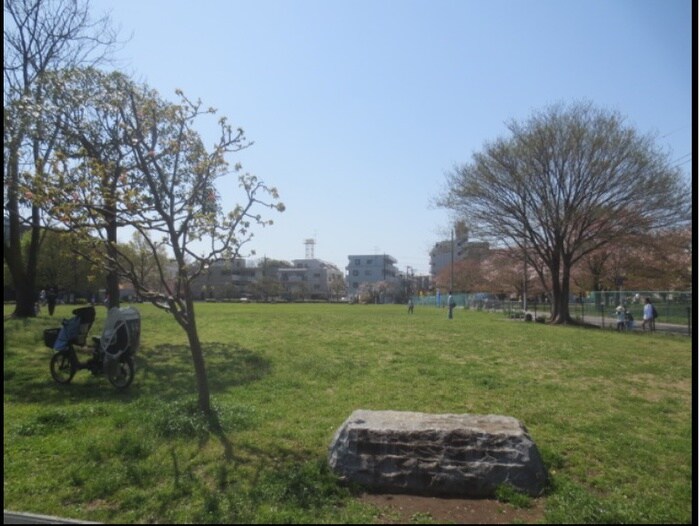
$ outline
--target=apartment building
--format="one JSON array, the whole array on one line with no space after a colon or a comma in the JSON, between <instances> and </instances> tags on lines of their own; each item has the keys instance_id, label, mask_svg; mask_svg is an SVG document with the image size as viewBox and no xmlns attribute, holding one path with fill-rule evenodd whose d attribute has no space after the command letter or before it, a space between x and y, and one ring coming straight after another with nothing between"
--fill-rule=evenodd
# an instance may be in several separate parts
<instances>
[{"instance_id":1,"label":"apartment building","mask_svg":"<svg viewBox=\"0 0 700 526\"><path fill-rule=\"evenodd\" d=\"M222 260L214 262L207 270L192 283L192 289L196 297L201 300L208 299L235 298L246 297L253 294L255 285L262 277L262 268L254 266L249 266L244 259L236 259L232 260Z\"/></svg>"},{"instance_id":2,"label":"apartment building","mask_svg":"<svg viewBox=\"0 0 700 526\"><path fill-rule=\"evenodd\" d=\"M452 239L441 241L435 244L433 248L430 252L430 269L432 278L436 278L441 271L451 265L452 261L456 261L468 259L482 259L488 255L489 251L489 245L487 242L469 241L469 234L468 229L463 222L456 222L454 228L452 235Z\"/></svg>"},{"instance_id":3,"label":"apartment building","mask_svg":"<svg viewBox=\"0 0 700 526\"><path fill-rule=\"evenodd\" d=\"M363 284L385 282L390 285L395 285L399 283L400 279L400 274L396 265L397 260L391 256L384 254L373 254L369 255L348 255L349 264L346 267L346 281L349 295L354 296L358 295Z\"/></svg>"},{"instance_id":4,"label":"apartment building","mask_svg":"<svg viewBox=\"0 0 700 526\"><path fill-rule=\"evenodd\" d=\"M287 299L335 299L344 292L338 285L343 283L343 273L333 264L317 259L300 259L292 261L293 268L278 268L279 281L283 297Z\"/></svg>"},{"instance_id":5,"label":"apartment building","mask_svg":"<svg viewBox=\"0 0 700 526\"><path fill-rule=\"evenodd\" d=\"M265 259L255 265L242 259L217 261L193 283L192 287L198 299L224 299L255 298L265 300L279 298L290 300L309 299L336 299L344 294L343 273L334 264L316 259L293 260L291 263Z\"/></svg>"}]
</instances>

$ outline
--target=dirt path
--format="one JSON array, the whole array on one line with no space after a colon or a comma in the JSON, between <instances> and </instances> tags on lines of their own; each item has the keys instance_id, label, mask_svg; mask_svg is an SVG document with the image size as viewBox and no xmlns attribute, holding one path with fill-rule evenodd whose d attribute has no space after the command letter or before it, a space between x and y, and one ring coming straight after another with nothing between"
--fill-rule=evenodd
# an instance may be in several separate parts
<instances>
[{"instance_id":1,"label":"dirt path","mask_svg":"<svg viewBox=\"0 0 700 526\"><path fill-rule=\"evenodd\" d=\"M533 500L533 506L529 508L519 508L490 499L467 499L426 497L406 495L372 494L364 494L359 498L362 502L374 505L380 509L380 514L376 522L380 524L398 524L421 523L428 519L440 523L471 524L511 524L515 523L526 524L540 523L544 521L544 499Z\"/></svg>"}]
</instances>

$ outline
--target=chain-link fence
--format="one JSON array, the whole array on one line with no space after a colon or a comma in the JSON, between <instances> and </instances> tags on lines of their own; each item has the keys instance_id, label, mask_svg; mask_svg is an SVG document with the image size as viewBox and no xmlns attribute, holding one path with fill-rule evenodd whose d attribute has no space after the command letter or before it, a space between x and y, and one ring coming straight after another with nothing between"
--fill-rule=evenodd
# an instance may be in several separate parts
<instances>
[{"instance_id":1,"label":"chain-link fence","mask_svg":"<svg viewBox=\"0 0 700 526\"><path fill-rule=\"evenodd\" d=\"M691 335L694 321L692 317L694 299L691 291L604 291L590 293L586 296L578 297L572 295L569 307L571 316L575 319L603 327L616 327L616 308L623 305L630 318L626 326L633 329L641 328L645 299L649 298L659 314L655 322L656 330L669 331ZM524 306L522 300L516 301L503 298L491 293L457 293L452 295L455 304L459 307L475 310L500 311L510 318L522 318L530 314L534 320L544 321L550 314L550 303L531 300ZM414 304L447 308L448 294L441 295L417 296L413 298Z\"/></svg>"},{"instance_id":2,"label":"chain-link fence","mask_svg":"<svg viewBox=\"0 0 700 526\"><path fill-rule=\"evenodd\" d=\"M648 297L659 315L655 322L657 330L671 330L691 334L694 321L692 317L693 307L693 296L691 291L604 291L600 292L592 292L586 297L582 309L585 321L598 320L597 325L607 326L615 316L616 307L620 306L624 308L633 321L632 328L641 326L645 301ZM586 312L587 308L594 312Z\"/></svg>"}]
</instances>

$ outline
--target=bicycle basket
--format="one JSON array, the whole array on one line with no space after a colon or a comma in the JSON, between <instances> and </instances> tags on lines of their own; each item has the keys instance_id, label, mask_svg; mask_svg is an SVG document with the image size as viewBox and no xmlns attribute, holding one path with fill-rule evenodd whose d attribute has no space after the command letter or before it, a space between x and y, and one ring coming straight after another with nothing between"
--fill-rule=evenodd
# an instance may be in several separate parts
<instances>
[{"instance_id":1,"label":"bicycle basket","mask_svg":"<svg viewBox=\"0 0 700 526\"><path fill-rule=\"evenodd\" d=\"M45 329L43 335L45 347L53 348L56 341L59 333L61 329L59 328L53 328L49 329Z\"/></svg>"}]
</instances>

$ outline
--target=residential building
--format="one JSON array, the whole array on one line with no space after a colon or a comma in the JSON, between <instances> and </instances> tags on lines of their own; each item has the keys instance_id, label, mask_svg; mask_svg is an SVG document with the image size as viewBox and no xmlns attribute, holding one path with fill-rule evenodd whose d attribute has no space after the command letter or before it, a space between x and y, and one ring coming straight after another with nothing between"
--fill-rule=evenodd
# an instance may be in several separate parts
<instances>
[{"instance_id":1,"label":"residential building","mask_svg":"<svg viewBox=\"0 0 700 526\"><path fill-rule=\"evenodd\" d=\"M489 254L489 245L487 242L469 241L469 232L464 222L456 222L454 228L452 235L452 239L438 242L430 252L430 262L431 276L435 279L445 268L449 268L453 261L469 259L483 259Z\"/></svg>"},{"instance_id":2,"label":"residential building","mask_svg":"<svg viewBox=\"0 0 700 526\"><path fill-rule=\"evenodd\" d=\"M346 268L346 281L348 289L348 294L353 297L357 297L360 293L363 285L378 284L383 282L390 287L394 287L399 285L401 281L399 275L399 271L396 265L397 260L391 256L384 254L374 254L370 255L348 255L349 262Z\"/></svg>"},{"instance_id":3,"label":"residential building","mask_svg":"<svg viewBox=\"0 0 700 526\"><path fill-rule=\"evenodd\" d=\"M193 283L192 288L199 299L226 299L255 298L267 300L281 297L288 300L309 299L332 299L339 294L334 284L343 280L343 273L333 264L316 259L295 260L291 263L264 258L256 265L242 259L218 261L212 264L209 269Z\"/></svg>"},{"instance_id":4,"label":"residential building","mask_svg":"<svg viewBox=\"0 0 700 526\"><path fill-rule=\"evenodd\" d=\"M338 295L338 290L333 285L342 280L344 274L333 264L317 259L300 259L292 261L293 268L280 268L278 272L279 280L283 297L290 300L297 299L320 299L327 300L332 299Z\"/></svg>"},{"instance_id":5,"label":"residential building","mask_svg":"<svg viewBox=\"0 0 700 526\"><path fill-rule=\"evenodd\" d=\"M233 260L222 260L212 263L208 269L192 283L192 289L197 299L214 299L247 297L253 295L256 282L262 277L262 268L250 265L243 259L235 259Z\"/></svg>"}]
</instances>

